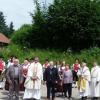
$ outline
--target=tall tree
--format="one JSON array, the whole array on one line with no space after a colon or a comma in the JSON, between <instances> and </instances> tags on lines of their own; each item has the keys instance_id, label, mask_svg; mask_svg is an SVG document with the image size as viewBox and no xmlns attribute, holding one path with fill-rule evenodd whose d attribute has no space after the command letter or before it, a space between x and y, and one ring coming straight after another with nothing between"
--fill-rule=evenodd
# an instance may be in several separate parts
<instances>
[{"instance_id":1,"label":"tall tree","mask_svg":"<svg viewBox=\"0 0 100 100\"><path fill-rule=\"evenodd\" d=\"M8 36L9 32L9 29L6 23L5 18L2 11L1 13L0 11L0 32L1 32L7 36Z\"/></svg>"},{"instance_id":2,"label":"tall tree","mask_svg":"<svg viewBox=\"0 0 100 100\"><path fill-rule=\"evenodd\" d=\"M31 38L33 36L34 37L33 41L30 41L34 43L30 43L34 45L30 45L33 47L35 46L41 48L42 48L45 46L40 44L42 43L45 44L46 43L45 39L47 39L43 37L45 37L45 30L46 20L47 14L45 6L44 8L45 4L42 9L42 7L41 7L38 1L39 0L34 0L34 4L36 5L36 9L33 15L31 12L31 14L33 21L32 20L33 24L33 33L35 34L31 34Z\"/></svg>"},{"instance_id":3,"label":"tall tree","mask_svg":"<svg viewBox=\"0 0 100 100\"><path fill-rule=\"evenodd\" d=\"M31 48L32 47L51 48L65 49L65 50L69 48L70 47L74 50L89 48L96 45L100 46L100 1L98 0L54 0L54 3L49 6L48 9L44 10L40 5L38 2L38 0L35 0L36 8L36 10L34 14L31 14L33 20L31 21L33 22L32 26L32 30L28 37L27 42L29 42ZM29 30L28 31L29 33Z\"/></svg>"},{"instance_id":4,"label":"tall tree","mask_svg":"<svg viewBox=\"0 0 100 100\"><path fill-rule=\"evenodd\" d=\"M14 28L13 22L11 22L9 27L9 31L10 37L14 32L15 31Z\"/></svg>"},{"instance_id":5,"label":"tall tree","mask_svg":"<svg viewBox=\"0 0 100 100\"><path fill-rule=\"evenodd\" d=\"M96 41L99 36L100 38L100 29L99 31L100 23L100 3L95 0L94 1L88 0L54 0L54 5L53 3L50 7L49 5L48 16L48 27L51 34L51 39L53 43L55 43L56 48L57 46L63 48L67 49L65 48L72 47L74 49L80 49L87 48L94 45L95 44L94 41ZM96 44L98 44L97 41Z\"/></svg>"}]
</instances>

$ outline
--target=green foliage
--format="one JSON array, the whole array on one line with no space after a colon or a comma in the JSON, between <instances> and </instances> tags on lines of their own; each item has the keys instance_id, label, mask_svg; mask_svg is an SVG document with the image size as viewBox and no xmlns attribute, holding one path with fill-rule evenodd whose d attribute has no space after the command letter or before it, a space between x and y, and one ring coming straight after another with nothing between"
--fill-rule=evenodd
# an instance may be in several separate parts
<instances>
[{"instance_id":1,"label":"green foliage","mask_svg":"<svg viewBox=\"0 0 100 100\"><path fill-rule=\"evenodd\" d=\"M12 21L9 26L9 33L10 33L9 37L11 37L13 34L15 30L14 31L14 26Z\"/></svg>"},{"instance_id":2,"label":"green foliage","mask_svg":"<svg viewBox=\"0 0 100 100\"><path fill-rule=\"evenodd\" d=\"M31 43L31 42L34 37L30 36L34 33L32 33L32 26L30 25L24 24L26 25L24 25L14 33L12 37L12 41L16 44L19 44L25 46L30 47ZM30 34L31 34L31 35L30 35Z\"/></svg>"},{"instance_id":3,"label":"green foliage","mask_svg":"<svg viewBox=\"0 0 100 100\"><path fill-rule=\"evenodd\" d=\"M2 11L1 13L0 11L0 32L6 35L7 37L9 34L9 29L7 25L6 24L5 18Z\"/></svg>"},{"instance_id":4,"label":"green foliage","mask_svg":"<svg viewBox=\"0 0 100 100\"><path fill-rule=\"evenodd\" d=\"M48 11L48 23L47 25L50 32L49 31L49 36L51 36L51 43L53 43L55 44L54 47L56 46L64 48L72 47L73 50L78 49L89 48L91 46L98 44L97 40L98 41L99 41L98 37L100 37L100 28L99 30L100 24L100 4L98 2L89 0L54 0L54 4L50 5Z\"/></svg>"},{"instance_id":5,"label":"green foliage","mask_svg":"<svg viewBox=\"0 0 100 100\"><path fill-rule=\"evenodd\" d=\"M32 26L25 26L23 31L23 26L17 31L15 32L15 36L11 39L15 42L14 43L20 44L26 47L35 48L45 48L61 49L65 50L69 48L70 48L75 51L79 51L83 49L92 47L97 46L99 47L100 45L100 1L98 0L54 0L54 3L52 4L47 8L45 6L41 7L37 0L34 0L36 7L35 13L33 15L31 12L32 20ZM18 37L17 35L18 33Z\"/></svg>"},{"instance_id":6,"label":"green foliage","mask_svg":"<svg viewBox=\"0 0 100 100\"><path fill-rule=\"evenodd\" d=\"M0 55L2 55L6 61L7 61L10 56L13 55L14 55L19 58L21 63L23 62L25 58L29 58L29 59L33 57L33 58L37 56L40 58L40 62L43 64L46 58L50 59L48 60L59 61L66 61L66 63L70 64L71 67L72 65L75 61L76 58L79 58L80 62L85 59L87 62L90 69L93 65L93 61L97 61L100 65L100 48L94 47L95 48L91 48L87 50L88 49L84 50L83 50L79 53L71 53L67 51L61 51L46 49L32 49L24 48L18 45L10 44L12 45L10 45L6 48L2 50L0 50Z\"/></svg>"},{"instance_id":7,"label":"green foliage","mask_svg":"<svg viewBox=\"0 0 100 100\"><path fill-rule=\"evenodd\" d=\"M5 15L4 17L3 12L0 11L0 32L9 37L11 36L14 31L13 26L13 22L10 23L10 25L9 27L6 23Z\"/></svg>"}]
</instances>

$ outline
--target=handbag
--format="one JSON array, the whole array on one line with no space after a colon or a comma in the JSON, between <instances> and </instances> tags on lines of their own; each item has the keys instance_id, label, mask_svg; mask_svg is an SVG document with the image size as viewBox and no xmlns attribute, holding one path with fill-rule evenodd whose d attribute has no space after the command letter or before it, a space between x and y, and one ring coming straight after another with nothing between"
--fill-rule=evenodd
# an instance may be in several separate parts
<instances>
[{"instance_id":1,"label":"handbag","mask_svg":"<svg viewBox=\"0 0 100 100\"><path fill-rule=\"evenodd\" d=\"M25 81L24 86L26 89L34 89L34 81L30 78L32 77L27 77Z\"/></svg>"}]
</instances>

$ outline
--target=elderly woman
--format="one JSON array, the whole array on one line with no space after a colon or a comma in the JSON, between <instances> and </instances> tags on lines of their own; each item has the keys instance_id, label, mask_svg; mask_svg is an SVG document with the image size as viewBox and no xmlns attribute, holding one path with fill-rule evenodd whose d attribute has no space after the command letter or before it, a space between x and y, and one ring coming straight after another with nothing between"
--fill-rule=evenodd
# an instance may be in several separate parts
<instances>
[{"instance_id":1,"label":"elderly woman","mask_svg":"<svg viewBox=\"0 0 100 100\"><path fill-rule=\"evenodd\" d=\"M72 71L70 69L68 63L65 67L65 69L63 73L63 79L64 93L65 97L67 97L67 91L68 93L68 98L70 99L72 95L72 86L73 78Z\"/></svg>"}]
</instances>

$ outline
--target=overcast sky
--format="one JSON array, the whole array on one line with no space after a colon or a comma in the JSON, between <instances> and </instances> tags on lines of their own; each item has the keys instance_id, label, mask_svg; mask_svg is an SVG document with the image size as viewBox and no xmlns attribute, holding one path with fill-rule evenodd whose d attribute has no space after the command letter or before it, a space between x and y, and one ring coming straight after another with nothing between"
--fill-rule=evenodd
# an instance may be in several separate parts
<instances>
[{"instance_id":1,"label":"overcast sky","mask_svg":"<svg viewBox=\"0 0 100 100\"><path fill-rule=\"evenodd\" d=\"M16 29L20 28L21 25L26 24L30 24L32 20L29 13L34 11L34 7L35 8L33 0L0 0L0 11L2 11L5 17L7 24L9 25L11 21L13 22L14 26L15 30ZM46 1L47 3L47 4L52 2L53 0L40 0L41 2L45 2Z\"/></svg>"}]
</instances>

